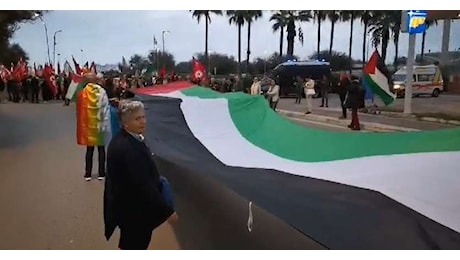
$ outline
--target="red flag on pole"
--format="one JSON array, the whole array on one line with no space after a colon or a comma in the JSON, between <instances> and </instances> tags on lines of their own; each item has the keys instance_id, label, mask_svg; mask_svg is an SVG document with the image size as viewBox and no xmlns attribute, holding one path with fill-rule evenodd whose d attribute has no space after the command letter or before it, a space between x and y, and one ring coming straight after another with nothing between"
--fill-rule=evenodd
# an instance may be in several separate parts
<instances>
[{"instance_id":1,"label":"red flag on pole","mask_svg":"<svg viewBox=\"0 0 460 260\"><path fill-rule=\"evenodd\" d=\"M44 69L43 74L45 80L53 95L56 95L57 93L58 88L53 70L51 66L47 64L46 64Z\"/></svg>"},{"instance_id":2,"label":"red flag on pole","mask_svg":"<svg viewBox=\"0 0 460 260\"><path fill-rule=\"evenodd\" d=\"M192 80L198 82L202 82L207 79L206 70L205 66L193 57L192 62Z\"/></svg>"}]
</instances>

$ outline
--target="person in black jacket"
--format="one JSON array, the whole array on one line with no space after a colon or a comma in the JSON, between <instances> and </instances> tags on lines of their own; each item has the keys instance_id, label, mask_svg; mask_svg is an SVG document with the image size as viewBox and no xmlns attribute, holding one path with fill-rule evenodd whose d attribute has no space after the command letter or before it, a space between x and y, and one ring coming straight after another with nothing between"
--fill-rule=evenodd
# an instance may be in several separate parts
<instances>
[{"instance_id":1,"label":"person in black jacket","mask_svg":"<svg viewBox=\"0 0 460 260\"><path fill-rule=\"evenodd\" d=\"M31 86L31 91L32 93L31 98L31 102L34 103L39 103L39 99L40 85L39 87L40 82L39 78L35 75L33 76L32 76L30 84Z\"/></svg>"},{"instance_id":2,"label":"person in black jacket","mask_svg":"<svg viewBox=\"0 0 460 260\"><path fill-rule=\"evenodd\" d=\"M359 82L359 79L353 75L351 84L349 89L347 95L345 103L346 103L346 107L352 110L352 119L351 124L347 126L353 130L359 131L360 129L360 125L358 115L358 109L364 108L365 102L364 98L365 94L365 90L364 89Z\"/></svg>"},{"instance_id":3,"label":"person in black jacket","mask_svg":"<svg viewBox=\"0 0 460 260\"><path fill-rule=\"evenodd\" d=\"M350 77L349 79L348 75L342 75L340 81L338 85L338 91L337 91L339 96L342 110L342 116L338 118L341 119L346 119L347 117L347 110L345 102L346 95L351 84Z\"/></svg>"},{"instance_id":4,"label":"person in black jacket","mask_svg":"<svg viewBox=\"0 0 460 260\"><path fill-rule=\"evenodd\" d=\"M145 129L146 124L144 108L142 103L138 101L122 101L119 107L120 121L123 128L112 138L107 151L107 170L104 194L104 209L105 235L108 241L118 225L120 232L119 248L125 250L142 250L148 248L153 230L166 221L173 222L177 220L177 215L172 207L162 195L162 187L160 176L150 150L146 143L142 134Z\"/></svg>"}]
</instances>

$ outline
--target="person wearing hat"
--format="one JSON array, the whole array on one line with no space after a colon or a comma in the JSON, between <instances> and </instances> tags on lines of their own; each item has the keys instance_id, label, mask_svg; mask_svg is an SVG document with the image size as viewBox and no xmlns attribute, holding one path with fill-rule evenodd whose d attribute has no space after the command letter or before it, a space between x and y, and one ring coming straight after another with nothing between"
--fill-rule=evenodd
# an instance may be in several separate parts
<instances>
[{"instance_id":1,"label":"person wearing hat","mask_svg":"<svg viewBox=\"0 0 460 260\"><path fill-rule=\"evenodd\" d=\"M105 176L105 162L106 158L105 151L105 147L111 137L110 109L109 101L105 90L101 85L103 77L92 72L88 72L84 74L84 78L87 83L83 89L78 93L76 106L77 108L77 143L80 145L86 146L85 167L85 173L84 177L86 181L90 181L92 176L93 155L96 146L98 151L98 180L104 180Z\"/></svg>"}]
</instances>

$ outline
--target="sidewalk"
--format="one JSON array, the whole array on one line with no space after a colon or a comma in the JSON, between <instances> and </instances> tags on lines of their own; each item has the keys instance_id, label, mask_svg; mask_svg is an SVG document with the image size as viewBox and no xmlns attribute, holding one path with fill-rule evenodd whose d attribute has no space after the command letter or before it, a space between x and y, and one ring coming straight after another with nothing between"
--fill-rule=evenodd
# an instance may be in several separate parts
<instances>
[{"instance_id":1,"label":"sidewalk","mask_svg":"<svg viewBox=\"0 0 460 260\"><path fill-rule=\"evenodd\" d=\"M363 129L371 131L386 131L403 131L426 130L432 130L455 127L455 125L443 124L436 122L421 121L414 117L398 117L381 114L380 115L374 114L359 113L360 122L363 126ZM321 99L313 99L313 113L305 116L306 106L304 99L301 104L294 104L295 99L285 98L280 100L278 107L280 114L284 116L308 120L331 123L339 125L348 125L351 119L351 113L347 111L348 118L344 120L338 119L341 114L341 109L338 102L333 99L330 99L330 108L320 107Z\"/></svg>"},{"instance_id":2,"label":"sidewalk","mask_svg":"<svg viewBox=\"0 0 460 260\"><path fill-rule=\"evenodd\" d=\"M277 109L278 113L283 116L290 118L303 120L307 121L320 122L340 126L346 128L350 124L350 120L344 119L340 119L336 117L327 116L318 114L309 114L307 115L302 112L297 112L285 110ZM387 125L379 123L366 122L360 121L361 126L361 130L365 131L374 132L402 132L415 131L419 131L419 129L410 128L391 125Z\"/></svg>"}]
</instances>

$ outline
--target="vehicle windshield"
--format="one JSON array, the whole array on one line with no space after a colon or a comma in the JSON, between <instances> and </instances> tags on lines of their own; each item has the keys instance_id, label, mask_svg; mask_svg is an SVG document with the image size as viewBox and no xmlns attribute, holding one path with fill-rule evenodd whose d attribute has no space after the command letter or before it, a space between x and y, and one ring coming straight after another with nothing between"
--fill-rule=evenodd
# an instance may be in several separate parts
<instances>
[{"instance_id":1,"label":"vehicle windshield","mask_svg":"<svg viewBox=\"0 0 460 260\"><path fill-rule=\"evenodd\" d=\"M393 75L393 81L398 82L404 82L406 79L406 75L404 74L397 74Z\"/></svg>"}]
</instances>

